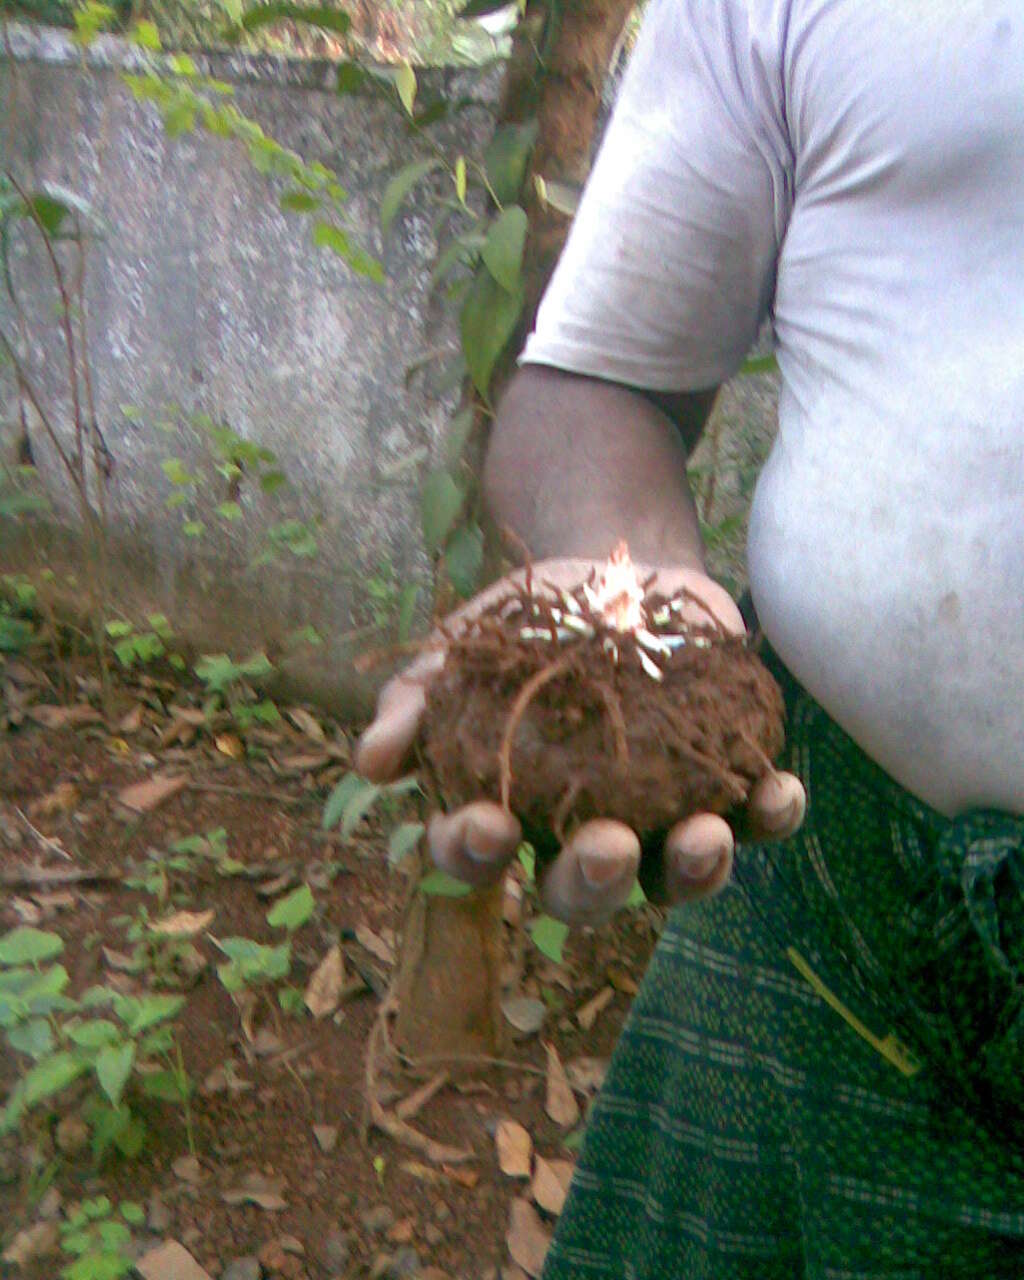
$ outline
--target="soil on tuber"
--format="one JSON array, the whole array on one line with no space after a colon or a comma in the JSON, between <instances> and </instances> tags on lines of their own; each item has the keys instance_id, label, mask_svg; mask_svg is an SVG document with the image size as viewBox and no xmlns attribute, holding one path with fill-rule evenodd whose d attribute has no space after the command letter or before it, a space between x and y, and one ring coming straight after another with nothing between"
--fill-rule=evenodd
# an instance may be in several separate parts
<instances>
[{"instance_id":1,"label":"soil on tuber","mask_svg":"<svg viewBox=\"0 0 1024 1280\"><path fill-rule=\"evenodd\" d=\"M730 635L709 611L699 625L683 620L696 602L685 592L674 598L645 594L640 583L627 601L618 579L611 597L597 576L571 593L534 581L528 571L525 582L449 638L445 667L429 687L423 754L444 803L450 808L479 798L494 798L518 816L528 839L563 842L580 823L597 816L618 819L650 839L693 812L723 813L745 800L755 782L768 772L783 743L783 702L777 685L744 636ZM624 547L615 551L604 576L628 561Z\"/></svg>"}]
</instances>

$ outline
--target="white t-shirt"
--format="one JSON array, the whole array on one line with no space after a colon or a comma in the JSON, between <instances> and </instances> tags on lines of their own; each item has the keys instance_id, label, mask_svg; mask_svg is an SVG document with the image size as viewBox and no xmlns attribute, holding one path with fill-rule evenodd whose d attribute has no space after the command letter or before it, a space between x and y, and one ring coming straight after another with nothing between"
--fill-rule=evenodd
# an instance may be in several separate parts
<instances>
[{"instance_id":1,"label":"white t-shirt","mask_svg":"<svg viewBox=\"0 0 1024 1280\"><path fill-rule=\"evenodd\" d=\"M755 493L748 550L752 592L766 635L787 664L846 730L903 785L947 814L983 804L1024 813L1024 8L1018 0L653 0L616 109L524 359L647 388L682 391L713 386L737 371L765 316L771 317L781 373L780 431Z\"/></svg>"}]
</instances>

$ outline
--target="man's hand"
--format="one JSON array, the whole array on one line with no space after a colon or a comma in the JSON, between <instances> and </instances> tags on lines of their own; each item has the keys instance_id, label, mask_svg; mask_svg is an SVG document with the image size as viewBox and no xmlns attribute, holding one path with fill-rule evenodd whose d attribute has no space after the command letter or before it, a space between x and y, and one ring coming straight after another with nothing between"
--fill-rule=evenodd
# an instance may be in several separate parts
<instances>
[{"instance_id":1,"label":"man's hand","mask_svg":"<svg viewBox=\"0 0 1024 1280\"><path fill-rule=\"evenodd\" d=\"M595 924L610 918L628 899L641 862L640 837L622 822L596 818L582 825L542 874L539 889L546 911L573 924ZM651 862L654 874L644 877L654 898L670 905L716 894L729 880L734 852L734 833L723 817L705 813L686 817L670 830L661 850L644 849L645 871ZM517 818L492 800L480 799L451 813L434 815L427 826L430 849L436 865L462 881L480 887L496 883L510 862L523 835ZM444 652L435 648L383 687L375 716L358 743L356 762L358 770L373 781L385 781L400 773L418 737L424 716L428 683L443 666ZM749 796L743 820L744 834L757 838L784 838L796 830L804 817L805 797L801 782L789 773L773 773L760 780ZM685 586L724 626L738 634L744 629L737 607L722 587L696 569L659 568L653 589L671 596ZM532 569L534 583L574 589L599 565L589 560L552 559L538 562ZM477 597L448 621L456 628L509 589L512 579L503 579ZM696 602L685 619L698 623L708 618ZM649 577L652 568L638 565L641 578Z\"/></svg>"}]
</instances>

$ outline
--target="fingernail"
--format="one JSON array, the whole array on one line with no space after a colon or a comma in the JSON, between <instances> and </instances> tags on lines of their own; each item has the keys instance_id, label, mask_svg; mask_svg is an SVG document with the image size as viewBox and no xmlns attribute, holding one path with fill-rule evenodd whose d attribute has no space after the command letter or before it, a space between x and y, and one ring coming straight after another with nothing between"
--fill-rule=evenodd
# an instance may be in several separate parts
<instances>
[{"instance_id":1,"label":"fingernail","mask_svg":"<svg viewBox=\"0 0 1024 1280\"><path fill-rule=\"evenodd\" d=\"M770 820L764 823L765 828L770 832L777 832L787 830L795 823L801 801L797 798L792 798L783 810L772 816Z\"/></svg>"},{"instance_id":2,"label":"fingernail","mask_svg":"<svg viewBox=\"0 0 1024 1280\"><path fill-rule=\"evenodd\" d=\"M470 859L479 864L488 864L495 861L495 855L493 851L487 852L477 848L467 841L463 846L466 853Z\"/></svg>"},{"instance_id":3,"label":"fingernail","mask_svg":"<svg viewBox=\"0 0 1024 1280\"><path fill-rule=\"evenodd\" d=\"M579 864L581 873L588 886L595 889L603 889L620 877L624 869L622 860L618 858L601 857L591 854L579 856Z\"/></svg>"},{"instance_id":4,"label":"fingernail","mask_svg":"<svg viewBox=\"0 0 1024 1280\"><path fill-rule=\"evenodd\" d=\"M677 868L680 875L687 880L695 882L702 882L712 877L721 864L723 855L720 851L707 853L691 855L677 858Z\"/></svg>"}]
</instances>

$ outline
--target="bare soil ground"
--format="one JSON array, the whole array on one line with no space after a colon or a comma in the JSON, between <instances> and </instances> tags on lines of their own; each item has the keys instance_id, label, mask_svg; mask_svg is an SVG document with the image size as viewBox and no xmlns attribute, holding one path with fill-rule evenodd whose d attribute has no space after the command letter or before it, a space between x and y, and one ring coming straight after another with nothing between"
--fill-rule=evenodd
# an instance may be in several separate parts
<instances>
[{"instance_id":1,"label":"bare soil ground","mask_svg":"<svg viewBox=\"0 0 1024 1280\"><path fill-rule=\"evenodd\" d=\"M646 907L611 928L571 936L560 964L521 944L517 916L529 908L529 887L521 883L508 895L508 993L545 1006L543 1027L515 1038L507 1068L484 1064L447 1083L418 1111L412 1123L442 1141L473 1148L474 1161L446 1169L364 1127L364 1046L389 978L406 878L387 867L387 831L416 810L369 818L348 838L321 830L323 799L347 769L351 733L308 708L283 708L281 722L242 729L225 712L196 724L201 692L171 678L136 677L120 682L110 715L100 716L97 684L85 671L59 674L44 661L0 658L0 932L25 924L60 934L73 995L98 982L141 993L160 980L188 995L177 1027L192 1085L193 1157L181 1107L142 1100L137 1105L148 1132L138 1157L93 1159L79 1122L85 1084L73 1085L0 1142L0 1273L49 1280L69 1261L51 1246L40 1257L11 1261L11 1245L44 1219L58 1222L76 1202L96 1194L139 1202L147 1212L132 1245L141 1254L170 1239L183 1245L210 1277L280 1276L297 1280L419 1275L429 1280L523 1275L509 1258L508 1233L513 1200L531 1200L530 1182L501 1172L494 1137L501 1121L517 1120L531 1137L535 1156L570 1162L579 1126L556 1122L547 1110L548 1043L566 1066L584 1115L655 937L659 917ZM294 935L290 985L300 994L328 948L341 942L348 982L336 1012L322 1018L283 1012L275 996L233 998L218 979L215 936L280 941L266 919L268 906L304 880L315 893L316 912ZM190 940L196 951L189 974L131 972L131 924L185 910L214 913L211 923ZM170 873L164 892L129 886L179 839L224 828L233 875L207 857ZM132 810L120 800L125 788L169 774L185 784L167 799ZM0 1100L29 1063L0 1040ZM256 1175L275 1192L264 1207L223 1198ZM31 879L41 867L52 873L91 872L102 879L40 885ZM395 1097L414 1092L421 1081L396 1077L388 1084ZM552 1212L539 1209L539 1226L550 1231ZM534 1270L521 1241L513 1250Z\"/></svg>"}]
</instances>

